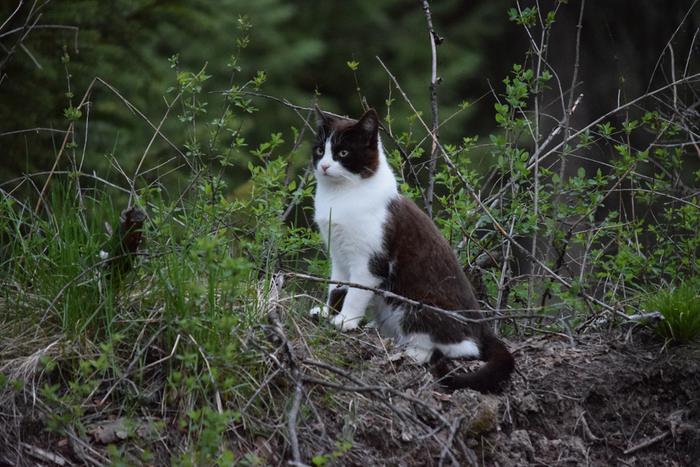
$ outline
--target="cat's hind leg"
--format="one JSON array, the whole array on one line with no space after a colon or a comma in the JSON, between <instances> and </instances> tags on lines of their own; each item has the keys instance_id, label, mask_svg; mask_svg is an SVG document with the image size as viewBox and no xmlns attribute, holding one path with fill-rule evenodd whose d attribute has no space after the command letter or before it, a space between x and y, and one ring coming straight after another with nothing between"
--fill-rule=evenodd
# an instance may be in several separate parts
<instances>
[{"instance_id":1,"label":"cat's hind leg","mask_svg":"<svg viewBox=\"0 0 700 467\"><path fill-rule=\"evenodd\" d=\"M477 344L472 338L466 338L459 342L446 344L435 343L435 347L441 351L446 357L451 359L458 358L478 359L481 357L481 353Z\"/></svg>"},{"instance_id":2,"label":"cat's hind leg","mask_svg":"<svg viewBox=\"0 0 700 467\"><path fill-rule=\"evenodd\" d=\"M402 344L405 346L404 353L418 364L422 364L428 362L432 356L435 345L430 336L430 335L422 333L413 333L404 337Z\"/></svg>"}]
</instances>

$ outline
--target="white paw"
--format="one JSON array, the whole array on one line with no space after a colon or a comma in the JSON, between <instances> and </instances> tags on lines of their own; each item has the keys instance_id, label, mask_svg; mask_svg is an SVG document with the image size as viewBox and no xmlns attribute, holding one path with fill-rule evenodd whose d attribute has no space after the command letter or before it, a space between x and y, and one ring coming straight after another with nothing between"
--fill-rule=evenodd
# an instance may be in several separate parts
<instances>
[{"instance_id":1,"label":"white paw","mask_svg":"<svg viewBox=\"0 0 700 467\"><path fill-rule=\"evenodd\" d=\"M331 321L334 326L343 331L350 331L358 328L361 318L362 317L349 317L341 313L340 313L333 317Z\"/></svg>"},{"instance_id":2,"label":"white paw","mask_svg":"<svg viewBox=\"0 0 700 467\"><path fill-rule=\"evenodd\" d=\"M429 360L432 355L432 349L427 349L422 347L418 347L409 345L405 348L404 353L409 357L419 364L423 364L429 361Z\"/></svg>"},{"instance_id":3,"label":"white paw","mask_svg":"<svg viewBox=\"0 0 700 467\"><path fill-rule=\"evenodd\" d=\"M310 309L309 311L309 315L313 317L320 317L324 318L330 315L329 307L326 304L322 307L316 306Z\"/></svg>"}]
</instances>

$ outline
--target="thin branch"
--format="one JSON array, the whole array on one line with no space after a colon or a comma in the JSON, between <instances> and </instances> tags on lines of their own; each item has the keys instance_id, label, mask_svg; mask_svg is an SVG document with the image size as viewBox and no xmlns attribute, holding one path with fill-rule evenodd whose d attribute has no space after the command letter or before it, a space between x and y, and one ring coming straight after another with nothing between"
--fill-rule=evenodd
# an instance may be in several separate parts
<instances>
[{"instance_id":1,"label":"thin branch","mask_svg":"<svg viewBox=\"0 0 700 467\"><path fill-rule=\"evenodd\" d=\"M580 64L580 54L581 34L583 26L582 24L585 6L585 0L581 0L581 4L579 14L577 27L575 51L575 59L569 95L569 101L562 125L564 128L564 140L568 142L570 133L570 123L574 107L574 90L576 89ZM560 180L564 180L566 164L566 159L564 154L562 154L560 165Z\"/></svg>"},{"instance_id":2,"label":"thin branch","mask_svg":"<svg viewBox=\"0 0 700 467\"><path fill-rule=\"evenodd\" d=\"M666 438L670 433L666 431L652 438L648 439L643 442L624 451L624 455L628 455L650 446Z\"/></svg>"},{"instance_id":3,"label":"thin branch","mask_svg":"<svg viewBox=\"0 0 700 467\"><path fill-rule=\"evenodd\" d=\"M67 131L50 128L37 127L33 128L18 130L11 131L0 133L0 137L4 136L8 136L18 134L35 132L38 133L41 131L50 132L61 133L65 133Z\"/></svg>"},{"instance_id":4,"label":"thin branch","mask_svg":"<svg viewBox=\"0 0 700 467\"><path fill-rule=\"evenodd\" d=\"M297 420L302 394L302 376L299 370L299 367L291 345L282 324L278 309L279 305L279 297L281 289L284 283L284 275L279 273L274 275L270 282L267 296L266 313L276 338L280 340L285 353L295 390L293 403L288 414L288 419L287 426L294 465L302 465L298 437L296 429L297 424Z\"/></svg>"},{"instance_id":5,"label":"thin branch","mask_svg":"<svg viewBox=\"0 0 700 467\"><path fill-rule=\"evenodd\" d=\"M440 459L439 460L438 467L442 467L446 456L449 452L451 446L454 440L454 438L465 416L458 416L453 422L450 429L450 433L441 453Z\"/></svg>"},{"instance_id":6,"label":"thin branch","mask_svg":"<svg viewBox=\"0 0 700 467\"><path fill-rule=\"evenodd\" d=\"M46 24L44 25L33 25L28 29L63 29L75 31L76 35L79 31L79 27L75 26L61 25ZM18 27L0 34L0 39L7 36L24 30L24 27ZM1 31L4 24L0 27Z\"/></svg>"},{"instance_id":7,"label":"thin branch","mask_svg":"<svg viewBox=\"0 0 700 467\"><path fill-rule=\"evenodd\" d=\"M660 54L655 65L649 80L646 91L648 92L651 86L659 66L667 48L672 42L675 37L682 28L688 18L693 11L695 7L699 0L694 0L688 9L669 39Z\"/></svg>"},{"instance_id":8,"label":"thin branch","mask_svg":"<svg viewBox=\"0 0 700 467\"><path fill-rule=\"evenodd\" d=\"M654 96L679 84L690 82L700 79L700 72L690 76L684 77L658 88L653 91L645 93L630 101L624 104L620 104L613 109L609 111L572 134L568 140L564 140L542 155L545 146L543 145L540 152L533 155L528 162L527 169L530 170L533 168L535 161L539 158L540 162L566 145L570 140L579 136L592 128L606 119L620 111L636 105L645 99Z\"/></svg>"},{"instance_id":9,"label":"thin branch","mask_svg":"<svg viewBox=\"0 0 700 467\"><path fill-rule=\"evenodd\" d=\"M20 9L22 6L24 2L24 0L20 0L18 3L17 7L15 9L6 19L0 26L0 32L7 25ZM1 38L3 36L1 35L0 35Z\"/></svg>"},{"instance_id":10,"label":"thin branch","mask_svg":"<svg viewBox=\"0 0 700 467\"><path fill-rule=\"evenodd\" d=\"M156 127L146 116L127 99L113 86L99 77L95 77L87 88L77 109L80 109L87 104L87 100L91 93L96 83L100 83L106 87L118 97L127 107L131 111L139 116L172 148L181 156L191 169L194 169L184 153L166 136L160 130L160 126ZM35 208L36 214L42 206L45 194L47 189L59 163L68 142L68 138L73 134L75 126L75 122L71 122L67 130L60 148L53 165L45 182L40 192Z\"/></svg>"},{"instance_id":11,"label":"thin branch","mask_svg":"<svg viewBox=\"0 0 700 467\"><path fill-rule=\"evenodd\" d=\"M461 173L443 147L438 142L438 147L443 158L451 169L460 180L467 191L474 200L479 208L484 212L501 236L510 241L530 259L534 260L538 265L541 268L568 289L572 289L572 284L556 273L540 260L533 256L530 251L512 238L495 218L488 207L483 202L472 186ZM407 96L400 86L396 78L389 70L379 57L376 57L380 64L388 74L403 97L414 112L418 120L424 127L426 131L430 131L428 127ZM615 308L600 300L581 290L577 294L590 302L594 303L608 311L615 313L624 318L628 318L626 315ZM573 135L574 137L581 133L583 130ZM700 76L698 73L692 77ZM603 117L596 121L601 121Z\"/></svg>"},{"instance_id":12,"label":"thin branch","mask_svg":"<svg viewBox=\"0 0 700 467\"><path fill-rule=\"evenodd\" d=\"M415 307L419 309L426 309L437 312L461 322L471 324L475 324L496 321L516 319L549 318L549 316L535 315L515 315L493 316L481 318L468 318L460 314L469 312L476 313L489 313L492 311L474 309L466 310L448 310L430 305L410 298L399 295L387 290L346 281L338 281L302 273L290 272L285 272L284 275L326 284L332 284L370 291L385 299L399 301Z\"/></svg>"},{"instance_id":13,"label":"thin branch","mask_svg":"<svg viewBox=\"0 0 700 467\"><path fill-rule=\"evenodd\" d=\"M432 209L434 194L435 175L437 163L438 149L438 131L439 127L438 96L437 91L440 81L437 75L437 47L444 39L437 35L434 29L432 21L432 17L428 0L422 0L421 2L427 25L431 49L431 74L430 89L432 120L432 128L430 135L432 140L431 153L428 170L428 185L426 193L426 209L428 216L432 217Z\"/></svg>"}]
</instances>

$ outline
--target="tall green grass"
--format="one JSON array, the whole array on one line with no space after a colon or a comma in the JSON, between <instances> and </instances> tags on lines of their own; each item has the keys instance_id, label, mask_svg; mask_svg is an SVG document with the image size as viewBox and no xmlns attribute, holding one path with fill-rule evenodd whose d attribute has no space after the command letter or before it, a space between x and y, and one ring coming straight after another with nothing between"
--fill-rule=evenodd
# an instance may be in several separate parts
<instances>
[{"instance_id":1,"label":"tall green grass","mask_svg":"<svg viewBox=\"0 0 700 467\"><path fill-rule=\"evenodd\" d=\"M657 332L663 337L679 343L686 343L700 338L700 280L696 279L683 282L676 287L661 290L646 300L644 307L650 311L659 311L664 318L657 326Z\"/></svg>"},{"instance_id":2,"label":"tall green grass","mask_svg":"<svg viewBox=\"0 0 700 467\"><path fill-rule=\"evenodd\" d=\"M31 375L8 368L6 379L23 382L15 387L6 383L0 391L16 391L20 397L27 381L37 381L40 387L35 392L48 410L46 427L54 432L85 431L84 420L120 416L137 418L149 414L176 422L183 444L174 448L174 459L184 465L204 465L230 458L230 452L221 448L227 428L238 422L256 426L251 420L266 411L264 401L254 397L270 367L259 347L266 346L264 304L269 271L278 264L273 255L283 228L277 212L250 217L252 203L269 203L270 199L251 201L211 199L204 178L200 189L194 189L175 206L164 196L152 196L143 208L149 215L144 227L145 240L131 270L117 281L113 279L108 261L100 256L101 251L113 252L121 207L119 197L105 189L79 195L70 181L56 181L42 211L37 215L7 195L0 203L0 236L3 250L0 277L2 281L2 333L18 339L2 339L0 353L5 359L23 362L35 354L38 362ZM112 452L113 458L142 463L146 459L118 449Z\"/></svg>"},{"instance_id":3,"label":"tall green grass","mask_svg":"<svg viewBox=\"0 0 700 467\"><path fill-rule=\"evenodd\" d=\"M30 322L42 333L60 333L71 339L110 333L114 316L114 305L112 292L100 278L100 250L108 247L109 240L103 223L119 219L119 214L105 193L97 193L93 196L77 197L69 185L59 185L50 194L46 202L47 209L35 216L28 208L21 207L9 197L5 198L0 206L1 234L3 238L4 256L2 273L6 282L14 284L16 293L8 298L16 305L8 310L11 315L17 311L13 318L20 322ZM32 303L34 308L28 313L21 304Z\"/></svg>"}]
</instances>

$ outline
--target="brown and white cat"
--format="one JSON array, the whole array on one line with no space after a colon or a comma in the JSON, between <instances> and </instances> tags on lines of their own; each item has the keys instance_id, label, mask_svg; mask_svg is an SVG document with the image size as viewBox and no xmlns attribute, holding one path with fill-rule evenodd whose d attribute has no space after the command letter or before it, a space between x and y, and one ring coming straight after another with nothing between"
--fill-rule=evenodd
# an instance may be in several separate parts
<instances>
[{"instance_id":1,"label":"brown and white cat","mask_svg":"<svg viewBox=\"0 0 700 467\"><path fill-rule=\"evenodd\" d=\"M313 161L317 183L314 218L330 254L332 266L331 281L344 281L387 290L401 296L446 310L457 310L467 318L482 317L471 285L462 270L454 252L430 218L410 200L399 194L395 177L386 159L378 133L379 121L377 113L371 108L358 120L334 117L323 113L317 108L318 138L313 148ZM431 361L443 384L452 388L468 387L481 391L492 391L508 378L514 367L514 358L488 326L480 323L464 323L437 311L410 306L401 301L382 299L370 291L331 284L327 304L322 309L316 308L311 312L327 316L332 308L339 312L331 319L333 324L343 331L355 329L363 317L371 301L375 301L375 322L383 335L394 338L395 342L405 349L405 353L420 363ZM481 359L487 363L475 372L457 375L451 373L443 357Z\"/></svg>"}]
</instances>

